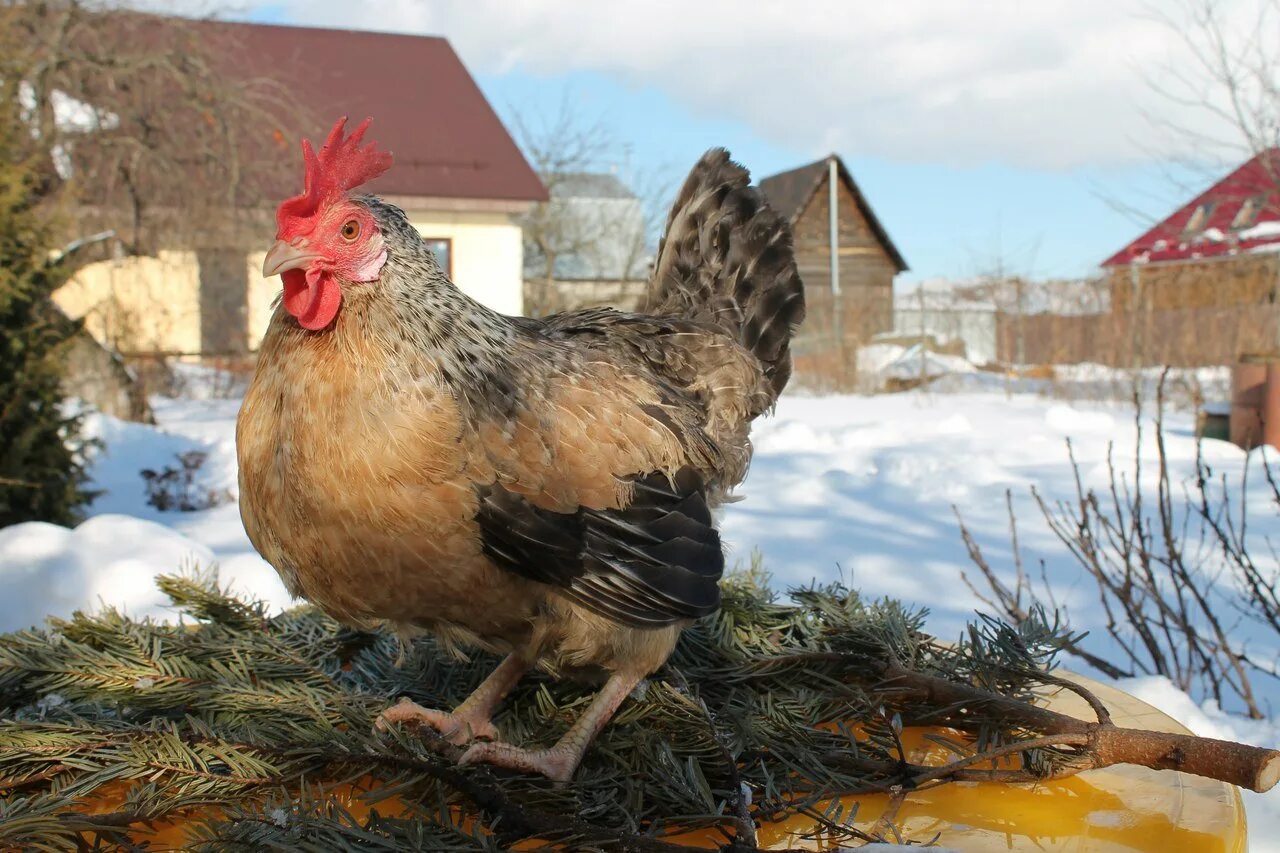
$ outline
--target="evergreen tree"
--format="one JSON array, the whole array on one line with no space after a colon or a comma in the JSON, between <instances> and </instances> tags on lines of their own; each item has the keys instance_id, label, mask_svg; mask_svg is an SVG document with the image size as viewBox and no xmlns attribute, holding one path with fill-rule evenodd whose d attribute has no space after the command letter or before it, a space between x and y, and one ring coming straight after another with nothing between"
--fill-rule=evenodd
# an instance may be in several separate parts
<instances>
[{"instance_id":1,"label":"evergreen tree","mask_svg":"<svg viewBox=\"0 0 1280 853\"><path fill-rule=\"evenodd\" d=\"M25 157L19 135L27 128L15 115L15 92L0 92L0 218L0 527L34 519L66 524L76 521L76 509L92 496L86 489L79 416L64 412L61 384L65 349L79 328L54 307L49 296L66 279L65 271L51 259L52 233L37 203L37 175Z\"/></svg>"}]
</instances>

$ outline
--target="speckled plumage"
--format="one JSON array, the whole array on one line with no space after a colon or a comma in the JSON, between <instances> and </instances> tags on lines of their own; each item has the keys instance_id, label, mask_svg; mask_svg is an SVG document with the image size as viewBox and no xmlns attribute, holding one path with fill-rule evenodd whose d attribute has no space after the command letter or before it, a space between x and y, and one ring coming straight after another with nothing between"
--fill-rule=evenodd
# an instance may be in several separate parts
<instances>
[{"instance_id":1,"label":"speckled plumage","mask_svg":"<svg viewBox=\"0 0 1280 853\"><path fill-rule=\"evenodd\" d=\"M379 279L342 283L342 306L330 328L308 332L280 307L272 319L237 426L242 516L254 546L280 573L289 589L348 623L433 631L449 645L515 653L549 667L647 674L662 664L687 621L712 607L723 558L707 508L720 503L745 475L750 458L749 423L773 404L789 373L788 340L803 315L803 294L790 251L790 233L724 151L712 151L698 163L676 202L656 267L648 314L598 309L536 319L504 317L476 303L451 284L400 210L372 196L354 199L373 214L388 254Z\"/></svg>"}]
</instances>

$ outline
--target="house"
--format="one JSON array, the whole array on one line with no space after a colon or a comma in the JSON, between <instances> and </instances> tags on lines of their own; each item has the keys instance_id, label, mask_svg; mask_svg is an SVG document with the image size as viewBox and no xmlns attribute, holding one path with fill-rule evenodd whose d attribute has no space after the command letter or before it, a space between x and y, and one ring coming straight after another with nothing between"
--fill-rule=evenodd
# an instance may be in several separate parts
<instances>
[{"instance_id":1,"label":"house","mask_svg":"<svg viewBox=\"0 0 1280 853\"><path fill-rule=\"evenodd\" d=\"M542 314L568 309L609 305L631 311L638 307L647 290L649 266L652 260L642 200L615 174L578 172L541 176L550 193L550 202L525 222L525 300L530 312Z\"/></svg>"},{"instance_id":2,"label":"house","mask_svg":"<svg viewBox=\"0 0 1280 853\"><path fill-rule=\"evenodd\" d=\"M1130 310L1137 295L1140 307L1154 309L1197 309L1273 302L1278 283L1276 273L1280 250L1280 147L1259 153L1101 263L1112 283L1112 305L1120 310Z\"/></svg>"},{"instance_id":3,"label":"house","mask_svg":"<svg viewBox=\"0 0 1280 853\"><path fill-rule=\"evenodd\" d=\"M1275 304L1280 293L1280 147L1257 154L1101 263L1111 292L1112 325L1132 340L1134 361L1149 364L1227 364L1246 352L1275 350L1279 339L1275 311L1257 309Z\"/></svg>"},{"instance_id":4,"label":"house","mask_svg":"<svg viewBox=\"0 0 1280 853\"><path fill-rule=\"evenodd\" d=\"M523 313L523 247L519 218L547 196L546 190L448 42L444 38L244 23L198 22L212 36L232 38L243 48L225 73L276 81L314 125L312 139L322 139L337 116L374 117L372 137L395 155L395 166L367 188L403 208L461 289L492 308L511 314ZM126 353L231 354L255 350L268 322L279 279L264 280L259 270L274 229L266 215L262 226L245 239L210 238L207 245L162 249L153 257L120 258L88 266L54 296L69 315L83 318L95 336ZM296 191L301 179L301 156L296 164L280 197Z\"/></svg>"},{"instance_id":5,"label":"house","mask_svg":"<svg viewBox=\"0 0 1280 853\"><path fill-rule=\"evenodd\" d=\"M809 306L798 349L802 350L806 337L837 335L856 345L893 328L893 283L895 275L909 268L841 159L834 154L801 167L764 178L759 184L773 208L789 221L794 233L796 258ZM831 259L834 245L838 283L833 288ZM835 202L835 229L830 213Z\"/></svg>"}]
</instances>

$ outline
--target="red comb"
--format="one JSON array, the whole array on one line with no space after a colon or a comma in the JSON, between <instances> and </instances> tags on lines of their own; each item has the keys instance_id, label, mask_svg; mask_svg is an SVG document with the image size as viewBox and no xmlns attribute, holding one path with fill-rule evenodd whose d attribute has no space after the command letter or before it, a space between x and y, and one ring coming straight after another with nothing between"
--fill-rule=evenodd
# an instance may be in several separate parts
<instances>
[{"instance_id":1,"label":"red comb","mask_svg":"<svg viewBox=\"0 0 1280 853\"><path fill-rule=\"evenodd\" d=\"M321 205L369 181L388 170L392 164L392 154L379 150L373 141L361 147L362 139L372 120L367 118L357 126L350 136L343 137L347 118L343 117L337 121L317 155L309 140L303 140L304 172L304 192L281 203L277 211L277 224L281 234L294 229L298 220L312 217Z\"/></svg>"}]
</instances>

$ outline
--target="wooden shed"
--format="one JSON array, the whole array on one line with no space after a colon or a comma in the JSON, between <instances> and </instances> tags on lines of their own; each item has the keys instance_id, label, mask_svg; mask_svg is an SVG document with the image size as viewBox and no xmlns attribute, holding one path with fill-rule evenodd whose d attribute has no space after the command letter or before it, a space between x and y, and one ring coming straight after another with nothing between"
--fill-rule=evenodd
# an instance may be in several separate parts
<instances>
[{"instance_id":1,"label":"wooden shed","mask_svg":"<svg viewBox=\"0 0 1280 853\"><path fill-rule=\"evenodd\" d=\"M761 179L760 186L772 206L789 221L794 231L797 263L805 286L809 314L802 332L801 351L816 348L819 336L834 344L839 339L846 349L868 341L873 335L893 329L893 283L895 275L909 268L839 156L833 154L818 161ZM836 285L833 289L832 247L834 242ZM831 213L833 198L835 206L834 229ZM833 194L831 175L836 177Z\"/></svg>"}]
</instances>

